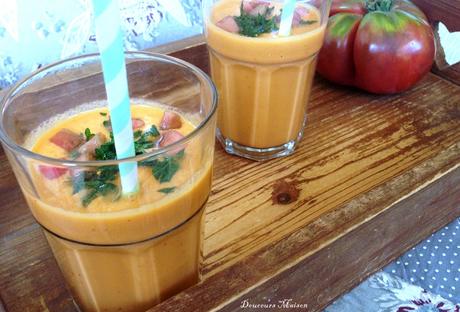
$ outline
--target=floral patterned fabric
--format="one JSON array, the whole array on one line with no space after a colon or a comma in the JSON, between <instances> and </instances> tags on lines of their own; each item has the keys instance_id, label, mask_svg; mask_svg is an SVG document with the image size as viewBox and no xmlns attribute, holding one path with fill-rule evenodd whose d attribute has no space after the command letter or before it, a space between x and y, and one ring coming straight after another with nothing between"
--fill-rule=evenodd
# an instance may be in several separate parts
<instances>
[{"instance_id":1,"label":"floral patterned fabric","mask_svg":"<svg viewBox=\"0 0 460 312\"><path fill-rule=\"evenodd\" d=\"M86 53L97 52L96 40L92 15L91 0L42 0L38 1L20 0L0 0L2 9L0 13L0 89L9 86L20 78L43 65L68 57ZM201 0L119 0L122 26L125 31L125 46L127 50L140 50L163 44L195 35L202 32L201 5Z\"/></svg>"},{"instance_id":2,"label":"floral patterned fabric","mask_svg":"<svg viewBox=\"0 0 460 312\"><path fill-rule=\"evenodd\" d=\"M442 312L460 312L459 305L453 303L460 303L460 219L457 219L429 237L403 255L380 272L372 276L350 292L339 299L326 309L327 312L349 311L364 312L372 312L376 311L391 312L427 311Z\"/></svg>"},{"instance_id":3,"label":"floral patterned fabric","mask_svg":"<svg viewBox=\"0 0 460 312\"><path fill-rule=\"evenodd\" d=\"M431 293L418 286L407 283L400 278L384 272L380 272L375 274L349 293L345 295L326 309L326 312L362 311L371 312L460 312L460 305L455 304L439 295Z\"/></svg>"}]
</instances>

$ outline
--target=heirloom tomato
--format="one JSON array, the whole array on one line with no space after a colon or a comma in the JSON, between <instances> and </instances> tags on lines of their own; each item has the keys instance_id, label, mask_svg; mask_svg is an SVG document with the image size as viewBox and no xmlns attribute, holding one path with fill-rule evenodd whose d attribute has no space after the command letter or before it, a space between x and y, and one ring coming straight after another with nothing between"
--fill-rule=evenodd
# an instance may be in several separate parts
<instances>
[{"instance_id":1,"label":"heirloom tomato","mask_svg":"<svg viewBox=\"0 0 460 312\"><path fill-rule=\"evenodd\" d=\"M434 37L432 29L424 13L408 0L333 0L330 12L330 18L326 31L324 44L319 54L317 68L318 72L328 80L341 84L355 86L373 93L382 94L398 93L409 89L429 71L433 62L435 53Z\"/></svg>"}]
</instances>

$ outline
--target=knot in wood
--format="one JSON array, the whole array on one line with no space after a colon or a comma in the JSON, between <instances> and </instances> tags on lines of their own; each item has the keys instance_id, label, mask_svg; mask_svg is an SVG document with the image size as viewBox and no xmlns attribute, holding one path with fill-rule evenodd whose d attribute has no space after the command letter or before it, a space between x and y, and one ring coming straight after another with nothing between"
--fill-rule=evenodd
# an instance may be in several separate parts
<instances>
[{"instance_id":1,"label":"knot in wood","mask_svg":"<svg viewBox=\"0 0 460 312\"><path fill-rule=\"evenodd\" d=\"M272 193L272 200L273 204L278 204L285 205L294 202L298 199L300 190L296 187L297 181L288 182L284 180L280 180L275 182Z\"/></svg>"}]
</instances>

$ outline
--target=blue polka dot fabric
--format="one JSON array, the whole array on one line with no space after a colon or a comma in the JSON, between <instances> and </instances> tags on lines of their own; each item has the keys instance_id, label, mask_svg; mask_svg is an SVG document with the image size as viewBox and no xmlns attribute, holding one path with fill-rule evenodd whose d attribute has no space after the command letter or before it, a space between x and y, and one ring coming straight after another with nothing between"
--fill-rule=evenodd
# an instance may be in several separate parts
<instances>
[{"instance_id":1,"label":"blue polka dot fabric","mask_svg":"<svg viewBox=\"0 0 460 312\"><path fill-rule=\"evenodd\" d=\"M338 299L324 310L328 312L360 311L371 312L460 312L460 218L432 235L413 248L381 271L373 275L351 291Z\"/></svg>"},{"instance_id":2,"label":"blue polka dot fabric","mask_svg":"<svg viewBox=\"0 0 460 312\"><path fill-rule=\"evenodd\" d=\"M429 291L440 295L454 302L460 302L460 219L457 220L435 233L391 264L384 269L384 271L398 276L408 282L421 286Z\"/></svg>"}]
</instances>

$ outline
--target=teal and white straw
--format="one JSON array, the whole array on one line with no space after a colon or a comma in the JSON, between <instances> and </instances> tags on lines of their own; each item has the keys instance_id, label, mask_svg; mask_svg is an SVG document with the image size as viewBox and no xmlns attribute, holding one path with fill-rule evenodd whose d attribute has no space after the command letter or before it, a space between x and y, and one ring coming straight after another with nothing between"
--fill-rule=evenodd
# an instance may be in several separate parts
<instances>
[{"instance_id":1,"label":"teal and white straw","mask_svg":"<svg viewBox=\"0 0 460 312\"><path fill-rule=\"evenodd\" d=\"M95 17L96 31L96 39L100 53L111 121L117 159L127 158L135 155L134 142L131 117L129 95L126 71L123 43L123 35L120 25L118 0L93 0L93 5ZM128 162L119 165L122 190L124 195L130 194L136 192L138 187L138 174L136 162Z\"/></svg>"},{"instance_id":2,"label":"teal and white straw","mask_svg":"<svg viewBox=\"0 0 460 312\"><path fill-rule=\"evenodd\" d=\"M289 36L291 32L292 23L295 9L296 7L296 0L285 0L283 5L283 9L281 14L281 18L279 30L279 36Z\"/></svg>"}]
</instances>

